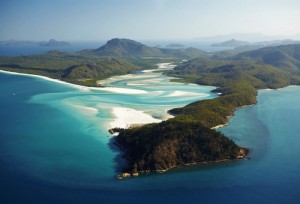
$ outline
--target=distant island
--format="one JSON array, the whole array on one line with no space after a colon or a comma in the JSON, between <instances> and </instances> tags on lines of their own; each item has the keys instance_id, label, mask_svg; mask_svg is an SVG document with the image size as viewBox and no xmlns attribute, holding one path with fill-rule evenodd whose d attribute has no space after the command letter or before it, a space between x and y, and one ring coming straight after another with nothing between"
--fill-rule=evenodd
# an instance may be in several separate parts
<instances>
[{"instance_id":1,"label":"distant island","mask_svg":"<svg viewBox=\"0 0 300 204\"><path fill-rule=\"evenodd\" d=\"M48 42L44 41L39 43L40 46L55 47L55 46L57 47L66 46L70 45L70 43L63 41L58 41L54 39L50 39Z\"/></svg>"},{"instance_id":2,"label":"distant island","mask_svg":"<svg viewBox=\"0 0 300 204\"><path fill-rule=\"evenodd\" d=\"M129 39L112 39L102 46L96 49L85 50L74 53L68 53L56 51L51 51L41 55L10 57L0 57L0 70L42 75L73 83L89 86L97 86L97 81L114 75L132 73L144 69L153 69L158 62L174 62L179 64L174 70L166 71L165 74L175 77L174 82L193 83L218 87L213 92L221 93L219 97L213 99L198 101L182 107L169 110L169 113L175 116L174 118L158 123L123 129L114 128L111 132L119 132L118 136L113 138L114 143L119 146L128 162L118 178L124 178L146 173L158 173L165 172L173 168L189 165L224 162L247 158L248 152L247 148L239 146L215 129L226 124L236 109L240 107L256 104L257 89L270 88L275 89L291 85L300 85L300 44L287 45L267 47L240 53L225 52L208 53L195 48L174 49L151 47ZM183 59L190 59L186 62L182 62Z\"/></svg>"},{"instance_id":3,"label":"distant island","mask_svg":"<svg viewBox=\"0 0 300 204\"><path fill-rule=\"evenodd\" d=\"M237 47L244 46L250 44L249 42L244 41L240 41L233 39L219 43L212 44L213 47Z\"/></svg>"},{"instance_id":4,"label":"distant island","mask_svg":"<svg viewBox=\"0 0 300 204\"><path fill-rule=\"evenodd\" d=\"M19 40L15 40L11 39L11 40L0 41L0 45L23 45L36 44L42 46L53 47L57 46L55 47L67 46L71 44L65 41L58 41L54 39L50 39L49 41L40 41L42 42L35 41Z\"/></svg>"}]
</instances>

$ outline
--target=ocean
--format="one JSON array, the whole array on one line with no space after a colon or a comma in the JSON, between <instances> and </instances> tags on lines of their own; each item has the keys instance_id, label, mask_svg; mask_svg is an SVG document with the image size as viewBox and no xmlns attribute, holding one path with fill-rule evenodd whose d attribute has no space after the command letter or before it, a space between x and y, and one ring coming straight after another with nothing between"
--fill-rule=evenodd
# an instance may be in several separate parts
<instances>
[{"instance_id":1,"label":"ocean","mask_svg":"<svg viewBox=\"0 0 300 204\"><path fill-rule=\"evenodd\" d=\"M300 182L300 134L299 118L300 86L293 86L276 90L259 90L257 105L238 109L230 120L229 125L219 130L240 145L250 149L250 160L237 161L224 164L191 167L173 170L164 174L157 174L122 180L116 179L119 164L124 161L120 160L120 151L111 145L111 136L107 131L116 118L112 111L115 107L141 111L159 120L167 117L166 111L173 107L179 107L197 100L213 98L218 96L210 92L214 87L169 82L169 77L156 73L147 72L132 75L113 77L104 81L112 90L89 89L55 82L36 77L15 75L0 73L0 200L0 204L31 203L65 203L184 203L298 203L300 198L299 192Z\"/></svg>"}]
</instances>

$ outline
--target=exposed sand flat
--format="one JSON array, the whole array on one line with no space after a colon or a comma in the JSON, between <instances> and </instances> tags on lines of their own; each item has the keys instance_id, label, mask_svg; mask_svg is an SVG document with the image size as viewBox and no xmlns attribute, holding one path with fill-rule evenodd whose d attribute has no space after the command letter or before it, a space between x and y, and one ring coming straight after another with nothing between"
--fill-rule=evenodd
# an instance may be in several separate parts
<instances>
[{"instance_id":1,"label":"exposed sand flat","mask_svg":"<svg viewBox=\"0 0 300 204\"><path fill-rule=\"evenodd\" d=\"M138 124L157 123L162 121L163 120L156 119L151 116L147 114L142 111L138 111L134 109L127 108L121 107L113 107L112 110L112 112L115 117L115 119L110 123L110 127L113 128L127 128L131 126L129 125Z\"/></svg>"},{"instance_id":2,"label":"exposed sand flat","mask_svg":"<svg viewBox=\"0 0 300 204\"><path fill-rule=\"evenodd\" d=\"M144 90L135 89L123 88L106 87L105 87L103 88L90 88L93 90L97 90L108 91L116 93L127 94L147 94L148 92Z\"/></svg>"},{"instance_id":3,"label":"exposed sand flat","mask_svg":"<svg viewBox=\"0 0 300 204\"><path fill-rule=\"evenodd\" d=\"M184 96L189 96L200 97L204 97L209 96L208 94L198 93L191 92L179 91L175 91L167 96L171 97Z\"/></svg>"}]
</instances>

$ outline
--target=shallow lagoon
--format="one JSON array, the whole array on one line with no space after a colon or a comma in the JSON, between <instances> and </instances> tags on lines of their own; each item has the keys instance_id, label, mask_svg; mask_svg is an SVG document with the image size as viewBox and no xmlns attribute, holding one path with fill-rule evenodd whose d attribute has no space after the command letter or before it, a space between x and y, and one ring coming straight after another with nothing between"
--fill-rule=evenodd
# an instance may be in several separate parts
<instances>
[{"instance_id":1,"label":"shallow lagoon","mask_svg":"<svg viewBox=\"0 0 300 204\"><path fill-rule=\"evenodd\" d=\"M240 145L251 148L251 160L234 162L225 164L174 170L166 174L147 176L120 181L115 179L118 153L109 147L110 136L106 130L114 119L110 107L127 107L143 111L157 118L163 118L168 109L186 104L196 100L217 97L209 92L214 88L173 83L166 83L170 78L149 73L148 78L144 75L108 82L112 87L131 88L147 91L147 94L138 94L134 95L95 90L84 91L76 88L36 78L4 74L0 74L0 95L1 129L0 156L1 203L71 203L127 203L138 202L151 203L155 202L226 203L297 203L300 198L298 192L300 185L300 135L299 117L300 87L290 87L274 91L260 91L257 105L236 110L234 117L230 119L230 125L219 130L229 136ZM91 107L97 111L88 111L82 107ZM183 97L181 93L202 93L198 95L187 94ZM142 82L138 78L143 77Z\"/></svg>"}]
</instances>

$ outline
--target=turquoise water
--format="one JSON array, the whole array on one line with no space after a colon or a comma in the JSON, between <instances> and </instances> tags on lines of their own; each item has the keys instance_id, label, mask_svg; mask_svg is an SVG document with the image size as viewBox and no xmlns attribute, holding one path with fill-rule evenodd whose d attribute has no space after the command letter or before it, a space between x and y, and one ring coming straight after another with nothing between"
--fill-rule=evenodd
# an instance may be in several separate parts
<instances>
[{"instance_id":1,"label":"turquoise water","mask_svg":"<svg viewBox=\"0 0 300 204\"><path fill-rule=\"evenodd\" d=\"M0 74L0 111L1 115L0 150L0 203L154 203L180 203L184 202L193 203L298 203L300 182L300 134L299 117L300 87L290 87L274 91L261 91L258 96L258 105L237 110L234 117L230 119L230 125L219 130L229 136L240 145L251 148L250 160L217 165L175 170L166 174L146 176L120 181L115 178L119 152L110 146L111 136L106 132L115 117L111 112L113 107L124 107L142 111L159 119L167 117L166 110L186 104L196 100L218 97L210 92L213 87L180 84L168 82L168 77L156 73L141 73L124 77L115 77L105 82L108 86L139 90L141 94L124 94L100 90L87 90L32 77Z\"/></svg>"}]
</instances>

